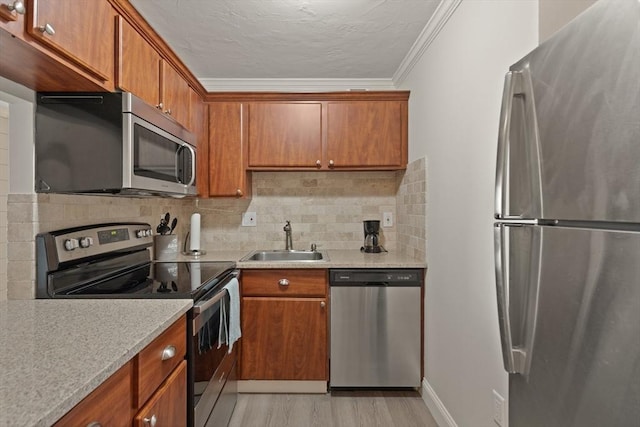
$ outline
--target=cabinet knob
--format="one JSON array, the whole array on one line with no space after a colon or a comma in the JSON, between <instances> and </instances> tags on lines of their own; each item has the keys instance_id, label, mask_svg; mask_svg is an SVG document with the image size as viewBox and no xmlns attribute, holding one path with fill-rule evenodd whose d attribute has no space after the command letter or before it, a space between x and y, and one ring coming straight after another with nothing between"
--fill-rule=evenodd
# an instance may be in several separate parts
<instances>
[{"instance_id":1,"label":"cabinet knob","mask_svg":"<svg viewBox=\"0 0 640 427\"><path fill-rule=\"evenodd\" d=\"M164 114L171 115L172 113L172 112L170 108L164 111L166 113Z\"/></svg>"},{"instance_id":2,"label":"cabinet knob","mask_svg":"<svg viewBox=\"0 0 640 427\"><path fill-rule=\"evenodd\" d=\"M321 308L323 308L327 305L326 304L323 300L320 304Z\"/></svg>"},{"instance_id":3,"label":"cabinet knob","mask_svg":"<svg viewBox=\"0 0 640 427\"><path fill-rule=\"evenodd\" d=\"M97 421L93 421L86 425L86 427L102 427L102 425L101 423Z\"/></svg>"},{"instance_id":4,"label":"cabinet knob","mask_svg":"<svg viewBox=\"0 0 640 427\"><path fill-rule=\"evenodd\" d=\"M285 278L278 280L278 284L281 286L288 286L290 282L289 281L289 280Z\"/></svg>"},{"instance_id":5,"label":"cabinet knob","mask_svg":"<svg viewBox=\"0 0 640 427\"><path fill-rule=\"evenodd\" d=\"M241 197L243 196L243 192L242 190L238 188L237 190L236 188L236 195L237 197Z\"/></svg>"},{"instance_id":6,"label":"cabinet knob","mask_svg":"<svg viewBox=\"0 0 640 427\"><path fill-rule=\"evenodd\" d=\"M321 160L317 160L316 163L316 167L320 168L321 166Z\"/></svg>"},{"instance_id":7,"label":"cabinet knob","mask_svg":"<svg viewBox=\"0 0 640 427\"><path fill-rule=\"evenodd\" d=\"M38 30L44 34L45 33L52 36L55 35L55 30L53 26L51 24L47 23L43 26L38 27Z\"/></svg>"},{"instance_id":8,"label":"cabinet knob","mask_svg":"<svg viewBox=\"0 0 640 427\"><path fill-rule=\"evenodd\" d=\"M176 354L176 350L175 346L171 345L169 345L163 349L162 356L163 357L161 357L163 361L166 360L173 358Z\"/></svg>"},{"instance_id":9,"label":"cabinet knob","mask_svg":"<svg viewBox=\"0 0 640 427\"><path fill-rule=\"evenodd\" d=\"M157 417L154 415L152 415L151 418L143 418L143 421L145 425L148 425L152 427L155 427L157 422Z\"/></svg>"},{"instance_id":10,"label":"cabinet knob","mask_svg":"<svg viewBox=\"0 0 640 427\"><path fill-rule=\"evenodd\" d=\"M163 110L164 105L163 104L162 102L161 102L157 104L156 107L158 109Z\"/></svg>"},{"instance_id":11,"label":"cabinet knob","mask_svg":"<svg viewBox=\"0 0 640 427\"><path fill-rule=\"evenodd\" d=\"M16 0L11 4L7 4L5 5L8 10L12 12L14 11L19 14L25 14L26 9L25 8L24 4L22 1Z\"/></svg>"},{"instance_id":12,"label":"cabinet knob","mask_svg":"<svg viewBox=\"0 0 640 427\"><path fill-rule=\"evenodd\" d=\"M329 160L329 167L333 167L334 166L334 162L333 160Z\"/></svg>"}]
</instances>

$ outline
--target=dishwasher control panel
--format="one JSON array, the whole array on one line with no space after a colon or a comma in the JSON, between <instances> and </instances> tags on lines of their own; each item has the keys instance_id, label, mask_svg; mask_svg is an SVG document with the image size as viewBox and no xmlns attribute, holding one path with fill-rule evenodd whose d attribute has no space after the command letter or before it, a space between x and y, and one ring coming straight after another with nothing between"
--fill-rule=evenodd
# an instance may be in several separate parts
<instances>
[{"instance_id":1,"label":"dishwasher control panel","mask_svg":"<svg viewBox=\"0 0 640 427\"><path fill-rule=\"evenodd\" d=\"M419 269L330 269L330 286L421 286L422 282L423 270Z\"/></svg>"}]
</instances>

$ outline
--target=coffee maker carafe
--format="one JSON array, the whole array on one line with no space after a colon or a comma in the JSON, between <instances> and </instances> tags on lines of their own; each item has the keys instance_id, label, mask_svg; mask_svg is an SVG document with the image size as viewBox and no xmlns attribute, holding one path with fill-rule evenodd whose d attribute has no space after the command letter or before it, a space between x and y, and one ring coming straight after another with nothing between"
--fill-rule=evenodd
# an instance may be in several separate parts
<instances>
[{"instance_id":1,"label":"coffee maker carafe","mask_svg":"<svg viewBox=\"0 0 640 427\"><path fill-rule=\"evenodd\" d=\"M379 253L384 251L384 248L379 244L379 240L380 220L363 220L364 232L364 245L362 250L367 253Z\"/></svg>"}]
</instances>

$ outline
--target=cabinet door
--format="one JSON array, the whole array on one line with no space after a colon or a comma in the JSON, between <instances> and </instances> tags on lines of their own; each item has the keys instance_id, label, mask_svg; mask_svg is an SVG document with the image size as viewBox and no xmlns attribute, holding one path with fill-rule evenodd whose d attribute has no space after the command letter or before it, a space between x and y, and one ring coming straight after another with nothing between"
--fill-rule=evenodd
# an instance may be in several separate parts
<instances>
[{"instance_id":1,"label":"cabinet door","mask_svg":"<svg viewBox=\"0 0 640 427\"><path fill-rule=\"evenodd\" d=\"M321 103L307 103L265 102L263 103L249 103L248 108L248 147L249 151L248 166L252 168L284 168L288 167L297 168L320 168L322 156L322 138L321 121L322 107Z\"/></svg>"},{"instance_id":2,"label":"cabinet door","mask_svg":"<svg viewBox=\"0 0 640 427\"><path fill-rule=\"evenodd\" d=\"M240 197L250 195L250 182L245 167L245 144L243 126L243 104L232 102L209 103L209 196Z\"/></svg>"},{"instance_id":3,"label":"cabinet door","mask_svg":"<svg viewBox=\"0 0 640 427\"><path fill-rule=\"evenodd\" d=\"M155 106L160 103L160 56L150 44L127 22L123 18L118 17L118 70L116 78L116 86L125 91L131 92L149 104Z\"/></svg>"},{"instance_id":4,"label":"cabinet door","mask_svg":"<svg viewBox=\"0 0 640 427\"><path fill-rule=\"evenodd\" d=\"M243 297L242 302L242 326L241 379L250 380L327 380L327 315L326 298L281 298Z\"/></svg>"},{"instance_id":5,"label":"cabinet door","mask_svg":"<svg viewBox=\"0 0 640 427\"><path fill-rule=\"evenodd\" d=\"M57 54L66 58L94 77L102 81L113 81L114 71L114 26L115 12L107 0L33 0L29 3L27 32L36 40Z\"/></svg>"},{"instance_id":6,"label":"cabinet door","mask_svg":"<svg viewBox=\"0 0 640 427\"><path fill-rule=\"evenodd\" d=\"M166 380L140 410L133 420L133 427L147 427L151 425L166 426L181 426L185 425L187 417L186 388L187 389L186 361L182 361Z\"/></svg>"},{"instance_id":7,"label":"cabinet door","mask_svg":"<svg viewBox=\"0 0 640 427\"><path fill-rule=\"evenodd\" d=\"M349 102L329 102L327 109L327 155L329 163L335 168L352 168L356 167L369 168L389 167L393 169L406 167L407 160L406 139L406 103L395 101L353 101Z\"/></svg>"},{"instance_id":8,"label":"cabinet door","mask_svg":"<svg viewBox=\"0 0 640 427\"><path fill-rule=\"evenodd\" d=\"M133 362L128 362L84 399L54 425L56 427L70 427L96 425L120 427L130 426L132 414L132 388Z\"/></svg>"},{"instance_id":9,"label":"cabinet door","mask_svg":"<svg viewBox=\"0 0 640 427\"><path fill-rule=\"evenodd\" d=\"M182 77L170 64L163 60L162 63L162 95L163 111L174 118L178 122L187 128L190 123L190 116L191 90L187 83Z\"/></svg>"}]
</instances>

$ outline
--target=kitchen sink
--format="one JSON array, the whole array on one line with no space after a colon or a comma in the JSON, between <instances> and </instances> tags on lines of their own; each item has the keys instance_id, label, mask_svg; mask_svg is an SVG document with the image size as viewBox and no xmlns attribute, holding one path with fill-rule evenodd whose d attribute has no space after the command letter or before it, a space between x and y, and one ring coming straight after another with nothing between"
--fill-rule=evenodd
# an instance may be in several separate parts
<instances>
[{"instance_id":1,"label":"kitchen sink","mask_svg":"<svg viewBox=\"0 0 640 427\"><path fill-rule=\"evenodd\" d=\"M257 250L251 252L241 259L239 260L242 262L252 261L273 262L323 262L328 260L327 252L321 251L284 250Z\"/></svg>"}]
</instances>

